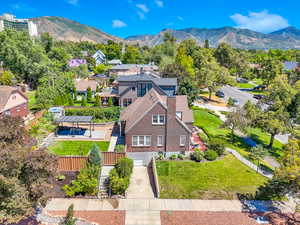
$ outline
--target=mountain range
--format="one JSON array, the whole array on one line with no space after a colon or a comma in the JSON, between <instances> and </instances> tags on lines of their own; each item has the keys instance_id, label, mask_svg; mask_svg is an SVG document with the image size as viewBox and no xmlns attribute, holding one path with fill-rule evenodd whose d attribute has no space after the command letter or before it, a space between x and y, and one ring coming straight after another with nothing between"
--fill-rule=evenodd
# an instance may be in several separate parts
<instances>
[{"instance_id":1,"label":"mountain range","mask_svg":"<svg viewBox=\"0 0 300 225\"><path fill-rule=\"evenodd\" d=\"M39 17L30 19L37 24L39 34L45 32L49 32L54 38L59 40L79 42L80 41L89 41L97 43L102 43L111 40L117 42L123 42L150 46L154 46L163 42L164 33L170 33L179 41L190 38L196 40L199 44L203 44L206 39L209 40L210 46L214 47L223 42L230 44L233 48L250 49L267 49L272 48L287 49L291 48L300 49L300 30L294 27L290 27L267 34L262 33L246 29L242 29L230 27L217 28L213 29L190 28L174 30L176 29L165 29L154 35L141 35L131 36L124 39L108 34L96 28L73 21L66 18L50 16L43 17Z\"/></svg>"}]
</instances>

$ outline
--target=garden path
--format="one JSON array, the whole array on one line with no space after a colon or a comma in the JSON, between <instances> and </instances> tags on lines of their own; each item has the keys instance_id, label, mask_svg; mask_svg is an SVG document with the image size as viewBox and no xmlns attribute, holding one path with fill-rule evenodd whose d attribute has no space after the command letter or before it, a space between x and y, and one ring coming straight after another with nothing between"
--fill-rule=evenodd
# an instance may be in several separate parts
<instances>
[{"instance_id":1,"label":"garden path","mask_svg":"<svg viewBox=\"0 0 300 225\"><path fill-rule=\"evenodd\" d=\"M232 154L240 161L244 164L256 171L262 175L270 179L274 176L273 175L272 173L257 167L257 166L248 160L246 159L242 156L236 151L232 149L228 148L225 149Z\"/></svg>"}]
</instances>

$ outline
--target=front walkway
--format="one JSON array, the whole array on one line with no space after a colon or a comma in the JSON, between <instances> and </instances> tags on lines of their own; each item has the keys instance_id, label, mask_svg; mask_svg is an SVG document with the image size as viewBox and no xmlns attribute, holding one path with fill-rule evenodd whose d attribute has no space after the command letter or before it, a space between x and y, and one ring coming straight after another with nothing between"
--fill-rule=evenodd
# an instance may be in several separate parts
<instances>
[{"instance_id":1,"label":"front walkway","mask_svg":"<svg viewBox=\"0 0 300 225\"><path fill-rule=\"evenodd\" d=\"M130 184L127 190L126 195L127 199L154 199L154 194L150 183L150 179L148 174L147 167L141 166L136 166L133 168L133 172L131 176L130 183Z\"/></svg>"}]
</instances>

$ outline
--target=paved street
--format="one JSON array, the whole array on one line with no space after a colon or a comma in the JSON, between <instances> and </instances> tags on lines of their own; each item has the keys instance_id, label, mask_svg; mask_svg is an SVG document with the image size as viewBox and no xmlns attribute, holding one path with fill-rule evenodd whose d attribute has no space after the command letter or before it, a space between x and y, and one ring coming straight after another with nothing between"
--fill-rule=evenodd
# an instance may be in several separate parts
<instances>
[{"instance_id":1,"label":"paved street","mask_svg":"<svg viewBox=\"0 0 300 225\"><path fill-rule=\"evenodd\" d=\"M252 102L256 104L257 102L257 100L253 98L253 94L249 93L245 91L242 91L235 87L233 87L226 85L227 86L223 86L220 90L224 92L226 101L229 97L237 99L239 102L240 103L239 106L243 106L246 102L250 100Z\"/></svg>"}]
</instances>

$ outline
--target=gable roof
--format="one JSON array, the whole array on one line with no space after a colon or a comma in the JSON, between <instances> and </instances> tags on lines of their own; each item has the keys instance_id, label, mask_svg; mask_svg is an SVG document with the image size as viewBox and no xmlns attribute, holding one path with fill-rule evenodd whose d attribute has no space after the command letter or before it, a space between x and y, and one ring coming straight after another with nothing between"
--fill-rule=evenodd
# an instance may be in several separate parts
<instances>
[{"instance_id":1,"label":"gable roof","mask_svg":"<svg viewBox=\"0 0 300 225\"><path fill-rule=\"evenodd\" d=\"M80 91L83 92L87 91L87 88L89 87L93 90L91 91L96 91L96 89L98 85L98 83L96 81L92 80L77 80L76 79L75 84L76 91Z\"/></svg>"},{"instance_id":2,"label":"gable roof","mask_svg":"<svg viewBox=\"0 0 300 225\"><path fill-rule=\"evenodd\" d=\"M155 83L156 85L161 86L177 86L177 78L162 78L153 74L149 73L144 73L142 74L137 75L119 76L117 79L118 82L136 82L151 81Z\"/></svg>"},{"instance_id":3,"label":"gable roof","mask_svg":"<svg viewBox=\"0 0 300 225\"><path fill-rule=\"evenodd\" d=\"M158 94L154 89L151 89L145 96L134 101L134 102L121 112L120 119L122 121L126 121L126 131L130 130L135 124L147 114L147 112L151 110L156 104L161 104L166 110L167 108L167 96L163 96ZM191 110L189 109L188 105L187 96L180 95L182 96L176 96L176 111L181 112L182 112L182 117L181 121L178 117L178 122L182 123L183 126L188 129L185 123L192 123L193 121L193 114Z\"/></svg>"},{"instance_id":4,"label":"gable roof","mask_svg":"<svg viewBox=\"0 0 300 225\"><path fill-rule=\"evenodd\" d=\"M2 111L6 105L10 97L14 92L18 92L23 97L28 100L28 98L20 91L14 87L8 86L0 86L0 112L2 112Z\"/></svg>"},{"instance_id":5,"label":"gable roof","mask_svg":"<svg viewBox=\"0 0 300 225\"><path fill-rule=\"evenodd\" d=\"M116 65L111 68L111 70L127 70L135 68L138 69L145 68L149 68L154 70L158 70L158 66L150 64L119 64L121 65Z\"/></svg>"}]
</instances>

